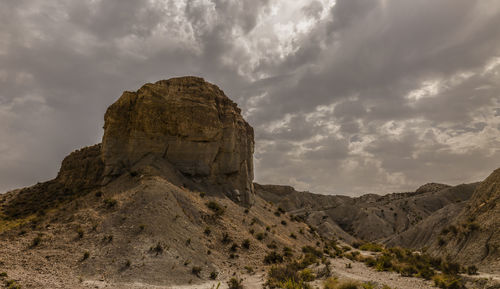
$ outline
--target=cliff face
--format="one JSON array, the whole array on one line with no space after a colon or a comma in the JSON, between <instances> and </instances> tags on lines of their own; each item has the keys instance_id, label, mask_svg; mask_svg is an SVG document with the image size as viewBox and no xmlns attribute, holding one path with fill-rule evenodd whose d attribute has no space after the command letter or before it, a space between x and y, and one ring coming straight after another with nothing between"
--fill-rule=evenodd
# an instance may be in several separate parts
<instances>
[{"instance_id":1,"label":"cliff face","mask_svg":"<svg viewBox=\"0 0 500 289\"><path fill-rule=\"evenodd\" d=\"M236 201L248 205L252 203L253 189L253 154L254 146L253 129L243 118L238 107L216 86L196 77L183 77L159 81L153 84L146 84L136 92L126 92L106 111L102 151L102 157L105 167L104 171L105 183L132 167L146 157L158 160L166 160L184 175L197 182L208 185L209 189L220 191Z\"/></svg>"}]
</instances>

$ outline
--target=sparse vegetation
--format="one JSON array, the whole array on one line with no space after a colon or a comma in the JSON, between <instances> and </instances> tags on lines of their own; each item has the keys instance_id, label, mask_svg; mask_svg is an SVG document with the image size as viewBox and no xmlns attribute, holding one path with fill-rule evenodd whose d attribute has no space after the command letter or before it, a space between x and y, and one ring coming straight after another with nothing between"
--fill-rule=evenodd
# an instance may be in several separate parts
<instances>
[{"instance_id":1,"label":"sparse vegetation","mask_svg":"<svg viewBox=\"0 0 500 289\"><path fill-rule=\"evenodd\" d=\"M206 227L204 231L204 234L207 236L209 236L211 232L211 228L210 227Z\"/></svg>"},{"instance_id":2,"label":"sparse vegetation","mask_svg":"<svg viewBox=\"0 0 500 289\"><path fill-rule=\"evenodd\" d=\"M225 210L220 204L214 201L211 201L206 204L206 205L213 213L214 211L214 215L220 217L218 216L222 216L224 214Z\"/></svg>"},{"instance_id":3,"label":"sparse vegetation","mask_svg":"<svg viewBox=\"0 0 500 289\"><path fill-rule=\"evenodd\" d=\"M375 252L382 252L384 249L382 245L375 243L366 243L362 245L358 248L361 250Z\"/></svg>"},{"instance_id":4,"label":"sparse vegetation","mask_svg":"<svg viewBox=\"0 0 500 289\"><path fill-rule=\"evenodd\" d=\"M110 209L115 207L117 204L117 200L110 198L108 198L104 200L104 204L106 208Z\"/></svg>"},{"instance_id":5,"label":"sparse vegetation","mask_svg":"<svg viewBox=\"0 0 500 289\"><path fill-rule=\"evenodd\" d=\"M5 282L5 287L8 289L21 289L21 286L14 280L8 280L6 281Z\"/></svg>"},{"instance_id":6,"label":"sparse vegetation","mask_svg":"<svg viewBox=\"0 0 500 289\"><path fill-rule=\"evenodd\" d=\"M35 247L39 245L41 243L42 239L40 235L36 237L32 240L31 247Z\"/></svg>"},{"instance_id":7,"label":"sparse vegetation","mask_svg":"<svg viewBox=\"0 0 500 289\"><path fill-rule=\"evenodd\" d=\"M191 272L192 274L197 276L198 278L202 270L202 268L198 266L193 266Z\"/></svg>"},{"instance_id":8,"label":"sparse vegetation","mask_svg":"<svg viewBox=\"0 0 500 289\"><path fill-rule=\"evenodd\" d=\"M261 232L259 234L258 232L255 236L257 240L262 241L266 236L266 234Z\"/></svg>"},{"instance_id":9,"label":"sparse vegetation","mask_svg":"<svg viewBox=\"0 0 500 289\"><path fill-rule=\"evenodd\" d=\"M267 254L264 258L264 263L267 264L272 264L281 263L284 261L283 256L275 251L271 251L271 252Z\"/></svg>"},{"instance_id":10,"label":"sparse vegetation","mask_svg":"<svg viewBox=\"0 0 500 289\"><path fill-rule=\"evenodd\" d=\"M83 261L87 260L90 256L90 253L87 251L85 251L83 255L82 260Z\"/></svg>"},{"instance_id":11,"label":"sparse vegetation","mask_svg":"<svg viewBox=\"0 0 500 289\"><path fill-rule=\"evenodd\" d=\"M209 276L209 277L211 280L215 280L217 278L218 274L217 272L213 271L212 271Z\"/></svg>"},{"instance_id":12,"label":"sparse vegetation","mask_svg":"<svg viewBox=\"0 0 500 289\"><path fill-rule=\"evenodd\" d=\"M157 242L157 244L156 245L151 247L149 250L151 253L155 253L157 255L161 255L163 253L164 249L163 244L162 246L161 242Z\"/></svg>"},{"instance_id":13,"label":"sparse vegetation","mask_svg":"<svg viewBox=\"0 0 500 289\"><path fill-rule=\"evenodd\" d=\"M82 228L80 227L78 227L77 230L78 238L80 238L80 239L84 237L84 232Z\"/></svg>"},{"instance_id":14,"label":"sparse vegetation","mask_svg":"<svg viewBox=\"0 0 500 289\"><path fill-rule=\"evenodd\" d=\"M228 288L229 289L242 289L244 288L242 284L242 280L241 280L237 278L233 277L227 282Z\"/></svg>"},{"instance_id":15,"label":"sparse vegetation","mask_svg":"<svg viewBox=\"0 0 500 289\"><path fill-rule=\"evenodd\" d=\"M357 289L359 285L360 284L354 281L341 281L335 278L328 278L324 283L324 289Z\"/></svg>"},{"instance_id":16,"label":"sparse vegetation","mask_svg":"<svg viewBox=\"0 0 500 289\"><path fill-rule=\"evenodd\" d=\"M250 241L249 239L245 239L242 243L242 246L243 248L248 250L250 247Z\"/></svg>"},{"instance_id":17,"label":"sparse vegetation","mask_svg":"<svg viewBox=\"0 0 500 289\"><path fill-rule=\"evenodd\" d=\"M222 238L221 242L224 244L227 244L231 242L232 240L228 233L227 232L223 232Z\"/></svg>"},{"instance_id":18,"label":"sparse vegetation","mask_svg":"<svg viewBox=\"0 0 500 289\"><path fill-rule=\"evenodd\" d=\"M468 266L467 269L467 274L470 275L477 275L478 273L478 268L474 265L470 265L472 266Z\"/></svg>"}]
</instances>

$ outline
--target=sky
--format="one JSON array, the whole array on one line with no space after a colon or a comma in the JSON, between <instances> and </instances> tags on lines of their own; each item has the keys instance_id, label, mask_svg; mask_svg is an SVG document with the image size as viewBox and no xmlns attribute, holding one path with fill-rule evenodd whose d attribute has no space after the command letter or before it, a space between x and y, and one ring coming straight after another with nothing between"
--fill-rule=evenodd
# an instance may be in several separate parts
<instances>
[{"instance_id":1,"label":"sky","mask_svg":"<svg viewBox=\"0 0 500 289\"><path fill-rule=\"evenodd\" d=\"M255 179L258 183L291 185L298 189L319 193L357 196L366 193L383 193L411 191L428 182L458 184L482 180L500 164L500 0L312 0L71 0L0 0L0 192L29 185L55 177L64 156L79 148L101 142L104 111L126 90L135 91L144 83L186 75L200 76L217 85L242 108L243 115L255 130Z\"/></svg>"}]
</instances>

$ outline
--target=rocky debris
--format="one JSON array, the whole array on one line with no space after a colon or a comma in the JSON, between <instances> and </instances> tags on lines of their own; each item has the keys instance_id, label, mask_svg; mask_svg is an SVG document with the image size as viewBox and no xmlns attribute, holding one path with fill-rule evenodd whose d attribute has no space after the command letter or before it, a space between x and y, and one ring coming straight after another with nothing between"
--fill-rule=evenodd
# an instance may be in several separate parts
<instances>
[{"instance_id":1,"label":"rocky debris","mask_svg":"<svg viewBox=\"0 0 500 289\"><path fill-rule=\"evenodd\" d=\"M102 158L104 165L105 184L129 169L147 156L154 159L167 161L183 174L198 183L205 184L208 191L222 192L233 200L245 205L251 205L254 192L253 187L253 161L254 139L253 128L241 117L241 110L217 86L197 77L182 77L145 84L137 92L126 92L113 104L109 107L105 115L104 135L102 145Z\"/></svg>"}]
</instances>

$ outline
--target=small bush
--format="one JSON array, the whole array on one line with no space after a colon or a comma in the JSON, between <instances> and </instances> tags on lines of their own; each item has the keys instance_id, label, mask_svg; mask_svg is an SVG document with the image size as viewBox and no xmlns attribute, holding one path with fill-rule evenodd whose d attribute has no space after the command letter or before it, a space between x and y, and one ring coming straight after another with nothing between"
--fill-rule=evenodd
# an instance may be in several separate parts
<instances>
[{"instance_id":1,"label":"small bush","mask_svg":"<svg viewBox=\"0 0 500 289\"><path fill-rule=\"evenodd\" d=\"M95 197L99 197L98 198L102 197L103 193L102 191L98 191L95 193Z\"/></svg>"},{"instance_id":2,"label":"small bush","mask_svg":"<svg viewBox=\"0 0 500 289\"><path fill-rule=\"evenodd\" d=\"M87 250L86 253L85 251L82 258L82 262L83 261L87 260L90 256L90 254Z\"/></svg>"},{"instance_id":3,"label":"small bush","mask_svg":"<svg viewBox=\"0 0 500 289\"><path fill-rule=\"evenodd\" d=\"M192 274L197 276L198 277L202 270L202 268L198 266L193 266L191 272Z\"/></svg>"},{"instance_id":4,"label":"small bush","mask_svg":"<svg viewBox=\"0 0 500 289\"><path fill-rule=\"evenodd\" d=\"M211 280L215 280L217 278L218 274L217 272L213 271L212 271L209 276L209 277Z\"/></svg>"},{"instance_id":5,"label":"small bush","mask_svg":"<svg viewBox=\"0 0 500 289\"><path fill-rule=\"evenodd\" d=\"M156 245L151 247L150 250L151 253L155 253L156 255L160 255L162 254L164 250L163 246L159 241Z\"/></svg>"},{"instance_id":6,"label":"small bush","mask_svg":"<svg viewBox=\"0 0 500 289\"><path fill-rule=\"evenodd\" d=\"M78 237L80 238L80 239L84 237L84 232L82 228L80 226L77 230Z\"/></svg>"},{"instance_id":7,"label":"small bush","mask_svg":"<svg viewBox=\"0 0 500 289\"><path fill-rule=\"evenodd\" d=\"M284 247L283 250L283 255L286 257L291 257L293 256L293 252L291 248L289 247Z\"/></svg>"},{"instance_id":8,"label":"small bush","mask_svg":"<svg viewBox=\"0 0 500 289\"><path fill-rule=\"evenodd\" d=\"M264 257L264 263L267 264L274 264L281 263L284 261L283 256L276 252L277 251L272 251Z\"/></svg>"},{"instance_id":9,"label":"small bush","mask_svg":"<svg viewBox=\"0 0 500 289\"><path fill-rule=\"evenodd\" d=\"M0 278L4 278L8 276L9 275L5 272L1 272L0 274Z\"/></svg>"},{"instance_id":10,"label":"small bush","mask_svg":"<svg viewBox=\"0 0 500 289\"><path fill-rule=\"evenodd\" d=\"M250 241L249 239L245 239L242 243L242 246L243 248L248 250L250 247Z\"/></svg>"},{"instance_id":11,"label":"small bush","mask_svg":"<svg viewBox=\"0 0 500 289\"><path fill-rule=\"evenodd\" d=\"M104 201L105 208L106 207L110 209L116 206L117 204L117 200L110 198L106 199Z\"/></svg>"},{"instance_id":12,"label":"small bush","mask_svg":"<svg viewBox=\"0 0 500 289\"><path fill-rule=\"evenodd\" d=\"M358 248L361 250L375 252L382 252L384 248L383 247L382 245L374 243L366 243L362 245Z\"/></svg>"},{"instance_id":13,"label":"small bush","mask_svg":"<svg viewBox=\"0 0 500 289\"><path fill-rule=\"evenodd\" d=\"M319 250L318 250L311 246L306 246L302 247L302 252L306 254L309 253L315 255L317 257L322 257L323 253Z\"/></svg>"},{"instance_id":14,"label":"small bush","mask_svg":"<svg viewBox=\"0 0 500 289\"><path fill-rule=\"evenodd\" d=\"M467 274L470 275L477 275L478 273L478 268L474 265L470 265L472 266L468 266L467 269Z\"/></svg>"},{"instance_id":15,"label":"small bush","mask_svg":"<svg viewBox=\"0 0 500 289\"><path fill-rule=\"evenodd\" d=\"M207 236L209 236L211 232L211 228L210 227L206 227L204 231L204 234Z\"/></svg>"},{"instance_id":16,"label":"small bush","mask_svg":"<svg viewBox=\"0 0 500 289\"><path fill-rule=\"evenodd\" d=\"M255 237L256 237L256 239L260 241L264 239L266 235L264 234L266 233L259 232L261 233L257 233Z\"/></svg>"},{"instance_id":17,"label":"small bush","mask_svg":"<svg viewBox=\"0 0 500 289\"><path fill-rule=\"evenodd\" d=\"M231 253L232 252L236 252L239 246L235 243L234 242L230 248Z\"/></svg>"},{"instance_id":18,"label":"small bush","mask_svg":"<svg viewBox=\"0 0 500 289\"><path fill-rule=\"evenodd\" d=\"M285 226L287 225L287 222L284 220L282 220L281 223L284 227Z\"/></svg>"},{"instance_id":19,"label":"small bush","mask_svg":"<svg viewBox=\"0 0 500 289\"><path fill-rule=\"evenodd\" d=\"M222 216L224 214L225 210L220 204L214 201L211 201L206 204L208 208L212 211L213 211L216 216Z\"/></svg>"},{"instance_id":20,"label":"small bush","mask_svg":"<svg viewBox=\"0 0 500 289\"><path fill-rule=\"evenodd\" d=\"M300 277L302 280L307 282L314 281L316 277L312 272L311 270L306 268L300 272Z\"/></svg>"},{"instance_id":21,"label":"small bush","mask_svg":"<svg viewBox=\"0 0 500 289\"><path fill-rule=\"evenodd\" d=\"M38 246L41 242L42 241L41 236L38 236L36 237L32 240L31 247L34 247Z\"/></svg>"},{"instance_id":22,"label":"small bush","mask_svg":"<svg viewBox=\"0 0 500 289\"><path fill-rule=\"evenodd\" d=\"M199 195L202 199L203 198L206 196L206 193L204 192L200 192Z\"/></svg>"},{"instance_id":23,"label":"small bush","mask_svg":"<svg viewBox=\"0 0 500 289\"><path fill-rule=\"evenodd\" d=\"M5 287L8 289L21 289L21 286L14 280L8 280L6 281L5 282Z\"/></svg>"},{"instance_id":24,"label":"small bush","mask_svg":"<svg viewBox=\"0 0 500 289\"><path fill-rule=\"evenodd\" d=\"M228 233L226 232L224 232L222 236L222 240L220 241L224 244L227 244L231 242L232 240Z\"/></svg>"},{"instance_id":25,"label":"small bush","mask_svg":"<svg viewBox=\"0 0 500 289\"><path fill-rule=\"evenodd\" d=\"M242 280L238 279L234 277L227 282L228 288L229 289L242 289L244 288L242 284Z\"/></svg>"}]
</instances>

